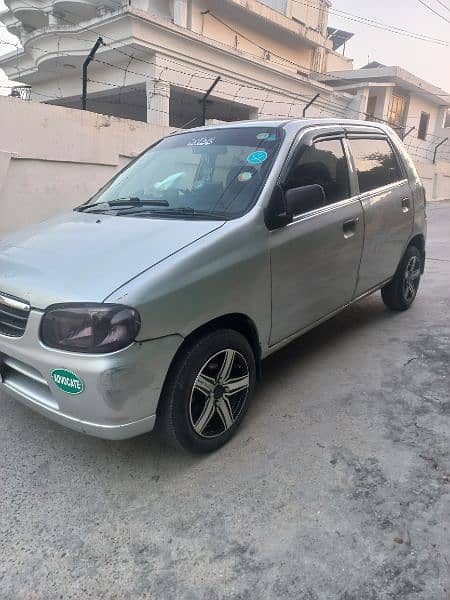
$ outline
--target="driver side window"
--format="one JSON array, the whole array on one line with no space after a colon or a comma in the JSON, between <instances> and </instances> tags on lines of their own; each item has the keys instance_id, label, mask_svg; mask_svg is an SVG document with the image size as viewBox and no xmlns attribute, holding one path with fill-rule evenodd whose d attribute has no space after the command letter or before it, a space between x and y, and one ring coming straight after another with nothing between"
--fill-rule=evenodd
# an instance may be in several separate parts
<instances>
[{"instance_id":1,"label":"driver side window","mask_svg":"<svg viewBox=\"0 0 450 600\"><path fill-rule=\"evenodd\" d=\"M332 140L320 140L309 146L305 146L298 156L288 175L285 185L286 189L297 188L317 184L323 187L325 194L325 205L331 204L350 198L350 186L348 165L342 142L339 138Z\"/></svg>"}]
</instances>

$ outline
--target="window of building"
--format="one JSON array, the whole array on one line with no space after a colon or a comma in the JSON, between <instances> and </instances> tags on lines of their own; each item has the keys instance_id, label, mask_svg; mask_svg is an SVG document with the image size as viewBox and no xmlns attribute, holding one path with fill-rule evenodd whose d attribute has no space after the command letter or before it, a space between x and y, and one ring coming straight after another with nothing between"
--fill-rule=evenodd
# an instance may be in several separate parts
<instances>
[{"instance_id":1,"label":"window of building","mask_svg":"<svg viewBox=\"0 0 450 600\"><path fill-rule=\"evenodd\" d=\"M389 106L388 118L389 124L395 128L400 128L404 126L406 121L406 118L408 99L406 96L396 93L392 93Z\"/></svg>"},{"instance_id":2,"label":"window of building","mask_svg":"<svg viewBox=\"0 0 450 600\"><path fill-rule=\"evenodd\" d=\"M260 0L263 4L285 15L286 15L287 9L287 0Z\"/></svg>"},{"instance_id":3,"label":"window of building","mask_svg":"<svg viewBox=\"0 0 450 600\"><path fill-rule=\"evenodd\" d=\"M289 189L316 184L321 185L325 191L326 203L331 204L346 199L350 197L349 174L347 161L341 140L323 140L304 148L289 174L286 182Z\"/></svg>"},{"instance_id":4,"label":"window of building","mask_svg":"<svg viewBox=\"0 0 450 600\"><path fill-rule=\"evenodd\" d=\"M404 178L397 159L388 141L384 139L352 139L350 144L356 167L358 177L360 192L363 193L391 184Z\"/></svg>"},{"instance_id":5,"label":"window of building","mask_svg":"<svg viewBox=\"0 0 450 600\"><path fill-rule=\"evenodd\" d=\"M375 96L369 96L367 103L366 114L366 120L370 120L374 117L376 109L377 101L377 97Z\"/></svg>"},{"instance_id":6,"label":"window of building","mask_svg":"<svg viewBox=\"0 0 450 600\"><path fill-rule=\"evenodd\" d=\"M450 109L448 109L445 114L444 119L444 128L450 128Z\"/></svg>"},{"instance_id":7,"label":"window of building","mask_svg":"<svg viewBox=\"0 0 450 600\"><path fill-rule=\"evenodd\" d=\"M421 114L418 132L418 138L422 140L426 140L427 135L428 131L430 117L430 113L422 112Z\"/></svg>"}]
</instances>

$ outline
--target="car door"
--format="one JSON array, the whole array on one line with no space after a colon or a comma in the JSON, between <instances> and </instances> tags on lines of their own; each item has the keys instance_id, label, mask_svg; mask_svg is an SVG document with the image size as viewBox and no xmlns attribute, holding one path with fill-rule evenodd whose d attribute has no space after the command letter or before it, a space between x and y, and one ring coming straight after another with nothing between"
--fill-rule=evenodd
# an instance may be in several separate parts
<instances>
[{"instance_id":1,"label":"car door","mask_svg":"<svg viewBox=\"0 0 450 600\"><path fill-rule=\"evenodd\" d=\"M270 244L272 287L272 317L271 346L305 329L350 301L354 295L363 246L364 232L361 204L350 176L349 165L343 131L335 128L322 129L308 134L300 140L281 178L281 185L284 190L320 183L325 192L325 205L318 207L307 207L289 223L270 232Z\"/></svg>"},{"instance_id":2,"label":"car door","mask_svg":"<svg viewBox=\"0 0 450 600\"><path fill-rule=\"evenodd\" d=\"M413 224L413 211L414 203L407 175L394 147L386 136L373 134L371 136L348 132L347 136L354 164L358 182L365 226L365 241L356 296L361 295L391 278L395 272L411 235Z\"/></svg>"}]
</instances>

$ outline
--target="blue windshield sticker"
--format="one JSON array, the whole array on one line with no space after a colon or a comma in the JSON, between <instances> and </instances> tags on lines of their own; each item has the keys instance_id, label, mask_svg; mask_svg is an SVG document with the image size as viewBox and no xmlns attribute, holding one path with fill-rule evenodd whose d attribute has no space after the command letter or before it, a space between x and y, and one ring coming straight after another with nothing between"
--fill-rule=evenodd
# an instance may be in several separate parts
<instances>
[{"instance_id":1,"label":"blue windshield sticker","mask_svg":"<svg viewBox=\"0 0 450 600\"><path fill-rule=\"evenodd\" d=\"M260 164L266 161L268 157L268 155L266 151L262 150L260 151L256 151L252 153L248 156L247 161L250 164L255 165Z\"/></svg>"}]
</instances>

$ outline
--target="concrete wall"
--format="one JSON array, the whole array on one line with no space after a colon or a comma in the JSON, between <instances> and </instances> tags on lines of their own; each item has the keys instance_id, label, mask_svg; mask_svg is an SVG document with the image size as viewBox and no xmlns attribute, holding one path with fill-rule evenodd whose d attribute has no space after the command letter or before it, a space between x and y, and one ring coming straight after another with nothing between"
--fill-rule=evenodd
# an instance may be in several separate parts
<instances>
[{"instance_id":1,"label":"concrete wall","mask_svg":"<svg viewBox=\"0 0 450 600\"><path fill-rule=\"evenodd\" d=\"M270 63L281 65L287 70L296 73L298 65L308 71L311 65L313 50L301 37L295 37L290 31L286 32L273 26L272 21L262 22L256 20L252 14L236 10L219 14L226 25L218 21L211 15L202 13L212 7L207 0L195 0L193 7L192 30L205 38L219 42L242 53L262 59L266 57L266 51L272 53ZM264 15L264 7L259 5L259 13ZM281 14L278 18L283 24L285 19ZM277 19L277 14L270 14L271 19ZM242 34L236 37L235 31Z\"/></svg>"},{"instance_id":2,"label":"concrete wall","mask_svg":"<svg viewBox=\"0 0 450 600\"><path fill-rule=\"evenodd\" d=\"M353 59L347 57L338 52L329 51L326 56L326 71L329 72L345 70L349 70L353 69Z\"/></svg>"},{"instance_id":3,"label":"concrete wall","mask_svg":"<svg viewBox=\"0 0 450 600\"><path fill-rule=\"evenodd\" d=\"M450 200L450 163L446 161L442 161L435 164L424 162L416 162L417 170L425 187L427 195L427 200L432 201Z\"/></svg>"},{"instance_id":4,"label":"concrete wall","mask_svg":"<svg viewBox=\"0 0 450 600\"><path fill-rule=\"evenodd\" d=\"M170 130L143 123L65 108L52 106L0 96L0 236L29 224L37 222L82 203L100 188L113 174L154 141L166 134Z\"/></svg>"}]
</instances>

